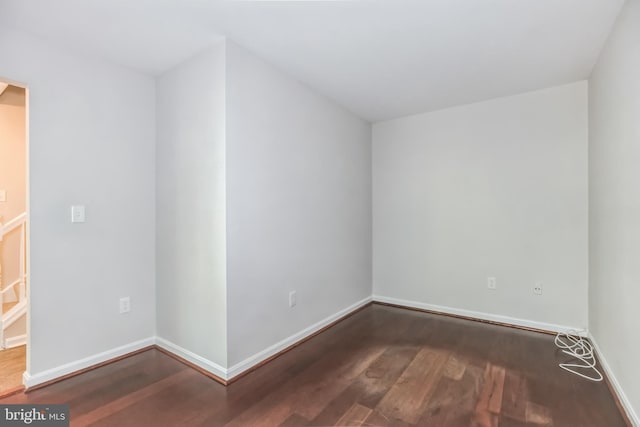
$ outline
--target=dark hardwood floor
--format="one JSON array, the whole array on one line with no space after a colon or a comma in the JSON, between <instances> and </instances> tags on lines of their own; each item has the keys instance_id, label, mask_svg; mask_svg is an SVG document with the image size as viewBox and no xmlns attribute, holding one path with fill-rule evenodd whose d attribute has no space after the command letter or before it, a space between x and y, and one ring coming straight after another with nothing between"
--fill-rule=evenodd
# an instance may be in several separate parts
<instances>
[{"instance_id":1,"label":"dark hardwood floor","mask_svg":"<svg viewBox=\"0 0 640 427\"><path fill-rule=\"evenodd\" d=\"M300 426L304 425L447 426L499 426L503 427L544 426L626 426L606 383L590 382L561 370L556 364L565 358L555 349L552 336L487 324L378 305L372 305L237 381L226 388L157 350L150 350L35 391L3 399L0 403L70 403L71 425L120 426Z\"/></svg>"}]
</instances>

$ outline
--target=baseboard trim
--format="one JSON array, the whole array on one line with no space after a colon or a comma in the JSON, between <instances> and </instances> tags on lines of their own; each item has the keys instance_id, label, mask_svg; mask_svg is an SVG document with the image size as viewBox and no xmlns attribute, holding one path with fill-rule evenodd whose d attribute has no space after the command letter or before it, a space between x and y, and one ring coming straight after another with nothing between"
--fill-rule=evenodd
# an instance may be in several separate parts
<instances>
[{"instance_id":1,"label":"baseboard trim","mask_svg":"<svg viewBox=\"0 0 640 427\"><path fill-rule=\"evenodd\" d=\"M27 371L23 375L23 386L4 392L0 397L5 397L22 391L29 392L135 355L154 348L181 362L226 386L358 312L373 303L492 324L550 334L575 331L577 328L473 311L387 297L378 295L373 295L358 302L281 341L227 369L160 337L153 337L141 340L47 370L32 376ZM619 408L629 425L640 427L640 418L634 409L613 372L593 335L589 332L587 336L592 342L598 358L603 369L606 382L614 397ZM14 343L13 347L26 344L26 335L6 339Z\"/></svg>"},{"instance_id":2,"label":"baseboard trim","mask_svg":"<svg viewBox=\"0 0 640 427\"><path fill-rule=\"evenodd\" d=\"M592 343L601 366L604 371L604 376L607 384L622 414L626 416L626 420L630 426L640 427L640 418L634 409L607 361L597 342L591 332L589 332L588 337L591 342Z\"/></svg>"},{"instance_id":3,"label":"baseboard trim","mask_svg":"<svg viewBox=\"0 0 640 427\"><path fill-rule=\"evenodd\" d=\"M372 297L367 297L326 318L279 342L257 353L234 365L228 369L228 378L227 382L230 384L271 361L292 349L319 334L343 320L353 315L366 307L372 303Z\"/></svg>"},{"instance_id":4,"label":"baseboard trim","mask_svg":"<svg viewBox=\"0 0 640 427\"><path fill-rule=\"evenodd\" d=\"M573 327L540 322L474 311L430 304L420 302L398 299L374 294L373 299L374 303L408 309L416 310L429 313L449 316L462 319L486 323L554 335L560 332L573 332L577 330L583 330L584 328Z\"/></svg>"},{"instance_id":5,"label":"baseboard trim","mask_svg":"<svg viewBox=\"0 0 640 427\"><path fill-rule=\"evenodd\" d=\"M156 337L155 342L158 350L179 361L222 384L227 386L227 369L214 362L207 359L181 347L161 337Z\"/></svg>"},{"instance_id":6,"label":"baseboard trim","mask_svg":"<svg viewBox=\"0 0 640 427\"><path fill-rule=\"evenodd\" d=\"M372 303L371 296L360 301L279 342L227 369L213 362L160 337L153 337L142 340L69 363L32 375L27 372L23 374L24 391L27 393L106 365L154 348L183 363L226 386L283 354L354 314ZM11 392L20 392L22 387Z\"/></svg>"},{"instance_id":7,"label":"baseboard trim","mask_svg":"<svg viewBox=\"0 0 640 427\"><path fill-rule=\"evenodd\" d=\"M154 347L155 339L152 337L141 340L97 354L72 362L32 375L27 372L23 373L23 382L26 388L25 392L29 392L63 380L97 368L131 356L148 350Z\"/></svg>"},{"instance_id":8,"label":"baseboard trim","mask_svg":"<svg viewBox=\"0 0 640 427\"><path fill-rule=\"evenodd\" d=\"M4 346L7 349L16 347L27 344L27 336L28 335L25 334L21 335L5 339Z\"/></svg>"}]
</instances>

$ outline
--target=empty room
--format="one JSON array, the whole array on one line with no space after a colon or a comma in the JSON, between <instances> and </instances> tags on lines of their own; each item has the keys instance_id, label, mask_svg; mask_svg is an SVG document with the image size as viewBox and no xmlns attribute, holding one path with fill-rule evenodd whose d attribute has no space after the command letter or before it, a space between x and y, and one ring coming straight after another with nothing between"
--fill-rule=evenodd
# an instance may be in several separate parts
<instances>
[{"instance_id":1,"label":"empty room","mask_svg":"<svg viewBox=\"0 0 640 427\"><path fill-rule=\"evenodd\" d=\"M640 0L259 0L0 0L0 425L113 426L267 426L640 427L640 52Z\"/></svg>"}]
</instances>

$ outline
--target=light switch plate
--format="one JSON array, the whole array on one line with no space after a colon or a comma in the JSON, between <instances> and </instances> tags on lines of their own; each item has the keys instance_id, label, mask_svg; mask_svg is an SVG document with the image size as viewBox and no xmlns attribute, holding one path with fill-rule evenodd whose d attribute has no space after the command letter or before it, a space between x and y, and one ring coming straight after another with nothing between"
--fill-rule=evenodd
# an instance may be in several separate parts
<instances>
[{"instance_id":1,"label":"light switch plate","mask_svg":"<svg viewBox=\"0 0 640 427\"><path fill-rule=\"evenodd\" d=\"M0 202L6 202L7 193L6 190L2 189L0 189Z\"/></svg>"},{"instance_id":2,"label":"light switch plate","mask_svg":"<svg viewBox=\"0 0 640 427\"><path fill-rule=\"evenodd\" d=\"M71 206L71 222L74 223L81 223L85 222L85 206L81 205L74 205L76 206Z\"/></svg>"}]
</instances>

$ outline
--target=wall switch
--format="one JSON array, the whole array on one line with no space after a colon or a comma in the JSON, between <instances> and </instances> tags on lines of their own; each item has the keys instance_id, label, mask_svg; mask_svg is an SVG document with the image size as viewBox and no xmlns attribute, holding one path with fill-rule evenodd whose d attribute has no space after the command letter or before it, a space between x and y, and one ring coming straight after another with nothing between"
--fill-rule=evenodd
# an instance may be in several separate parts
<instances>
[{"instance_id":1,"label":"wall switch","mask_svg":"<svg viewBox=\"0 0 640 427\"><path fill-rule=\"evenodd\" d=\"M495 290L497 287L497 282L495 277L488 277L487 280L487 288L493 290Z\"/></svg>"},{"instance_id":2,"label":"wall switch","mask_svg":"<svg viewBox=\"0 0 640 427\"><path fill-rule=\"evenodd\" d=\"M71 222L74 223L81 223L85 222L85 206L81 205L74 205L76 206L71 206Z\"/></svg>"},{"instance_id":3,"label":"wall switch","mask_svg":"<svg viewBox=\"0 0 640 427\"><path fill-rule=\"evenodd\" d=\"M297 305L297 298L296 291L291 291L289 294L289 305L291 308Z\"/></svg>"},{"instance_id":4,"label":"wall switch","mask_svg":"<svg viewBox=\"0 0 640 427\"><path fill-rule=\"evenodd\" d=\"M124 298L120 298L120 305L119 303L120 310L120 314L122 314L130 312L130 297L122 297Z\"/></svg>"},{"instance_id":5,"label":"wall switch","mask_svg":"<svg viewBox=\"0 0 640 427\"><path fill-rule=\"evenodd\" d=\"M543 289L542 282L536 282L534 285L533 289L533 293L537 295L542 295L543 293Z\"/></svg>"},{"instance_id":6,"label":"wall switch","mask_svg":"<svg viewBox=\"0 0 640 427\"><path fill-rule=\"evenodd\" d=\"M7 194L6 190L2 189L0 189L0 202L6 202L7 198Z\"/></svg>"}]
</instances>

